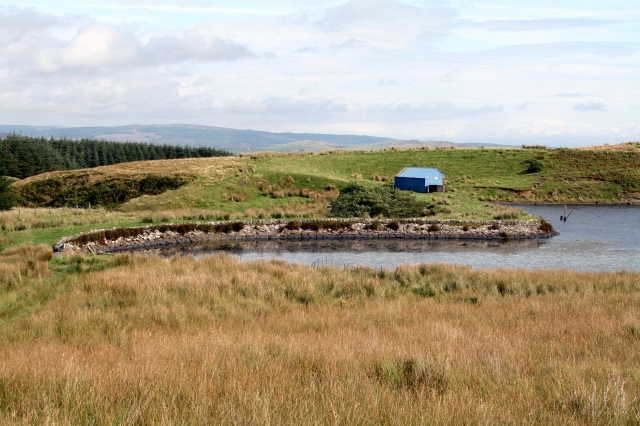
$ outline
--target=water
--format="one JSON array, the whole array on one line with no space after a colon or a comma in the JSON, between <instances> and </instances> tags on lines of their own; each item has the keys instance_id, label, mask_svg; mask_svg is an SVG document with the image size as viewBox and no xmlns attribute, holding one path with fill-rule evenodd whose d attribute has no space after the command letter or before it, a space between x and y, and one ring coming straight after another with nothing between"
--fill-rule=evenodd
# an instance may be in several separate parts
<instances>
[{"instance_id":1,"label":"water","mask_svg":"<svg viewBox=\"0 0 640 426\"><path fill-rule=\"evenodd\" d=\"M581 271L640 271L640 206L567 205L568 220L564 222L559 219L565 207L557 205L520 205L525 211L543 217L561 234L550 239L500 242L496 241L444 241L422 240L311 241L225 242L210 242L206 244L167 249L166 253L192 253L199 257L223 251L235 254L244 260L279 259L290 262L320 265L326 264L341 265L366 265L371 267L392 269L398 265L406 263L443 262L468 265L475 268L571 269Z\"/></svg>"}]
</instances>

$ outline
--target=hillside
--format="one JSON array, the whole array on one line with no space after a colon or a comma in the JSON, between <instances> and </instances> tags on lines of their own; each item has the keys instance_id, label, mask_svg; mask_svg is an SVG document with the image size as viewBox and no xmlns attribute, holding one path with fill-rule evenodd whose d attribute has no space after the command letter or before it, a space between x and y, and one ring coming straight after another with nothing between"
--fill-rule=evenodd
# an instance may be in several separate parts
<instances>
[{"instance_id":1,"label":"hillside","mask_svg":"<svg viewBox=\"0 0 640 426\"><path fill-rule=\"evenodd\" d=\"M0 247L23 241L53 243L62 236L100 227L125 226L172 221L238 218L327 217L330 202L349 181L356 181L366 186L387 185L399 170L408 165L437 167L447 175L447 193L420 194L416 197L429 205L429 213L437 219L476 220L509 219L525 217L518 209L496 206L494 202L545 202L640 203L640 151L635 143L626 150L512 149L424 149L360 152L257 154L229 157L144 161L72 171L51 172L15 182L12 186L22 204L30 209L20 214L19 208L0 216L1 229L11 231L0 236ZM529 166L534 159L543 165L539 172L528 173ZM55 208L64 206L72 209Z\"/></svg>"},{"instance_id":2,"label":"hillside","mask_svg":"<svg viewBox=\"0 0 640 426\"><path fill-rule=\"evenodd\" d=\"M5 125L0 125L0 136L14 132L29 136L80 139L96 139L143 142L157 144L171 144L212 147L229 150L235 153L254 151L285 151L298 150L319 152L334 149L359 149L374 150L382 148L428 146L433 148L444 146L455 146L456 144L444 141L405 141L392 138L361 135L346 135L299 133L279 133L251 130L243 130L219 127L179 124L169 124L167 125L133 125L109 127L56 127Z\"/></svg>"}]
</instances>

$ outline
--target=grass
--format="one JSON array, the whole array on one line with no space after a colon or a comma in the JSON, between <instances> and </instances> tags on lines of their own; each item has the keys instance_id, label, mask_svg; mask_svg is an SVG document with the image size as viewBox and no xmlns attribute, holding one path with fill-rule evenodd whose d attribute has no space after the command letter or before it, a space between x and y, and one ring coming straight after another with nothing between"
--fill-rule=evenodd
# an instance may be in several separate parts
<instances>
[{"instance_id":1,"label":"grass","mask_svg":"<svg viewBox=\"0 0 640 426\"><path fill-rule=\"evenodd\" d=\"M447 174L449 194L424 195L427 199L437 202L448 198L452 203L451 214L464 215L465 213L491 215L482 201L577 202L619 202L629 194L640 190L640 151L612 150L481 149L431 150L414 149L366 152L341 152L323 155L314 155L297 153L220 158L139 162L80 171L48 173L16 183L17 187L39 179L60 178L87 175L90 182L110 178L129 179L147 174L172 176L178 173L199 176L194 182L176 190L155 196L144 196L128 202L119 208L123 211L153 211L191 208L222 211L235 215L251 210L265 214L270 210L295 206L289 211L308 210L304 213L321 214L323 206L316 199L323 198L329 184L341 188L356 176L368 177L359 181L369 185L382 185L381 176L392 176L407 165L438 167ZM528 161L544 162L544 167L539 173L526 173ZM263 191L267 185L272 191Z\"/></svg>"},{"instance_id":2,"label":"grass","mask_svg":"<svg viewBox=\"0 0 640 426\"><path fill-rule=\"evenodd\" d=\"M0 278L4 284L0 290L0 422L15 424L51 423L60 424L329 424L638 424L640 420L640 312L640 275L626 272L600 274L563 271L483 270L440 264L404 266L392 271L363 268L311 267L280 262L242 262L231 256L164 259L152 256L130 255L52 259L49 247L23 246L0 255Z\"/></svg>"},{"instance_id":3,"label":"grass","mask_svg":"<svg viewBox=\"0 0 640 426\"><path fill-rule=\"evenodd\" d=\"M46 173L13 183L16 188L38 181L52 179L89 182L139 179L149 175L162 176L188 175L197 177L191 183L155 196L142 196L121 204L116 210L20 209L22 217L16 218L17 209L0 215L0 225L6 225L0 236L0 249L26 242L54 244L61 236L98 228L193 220L288 218L318 218L327 216L330 202L347 183L360 175L359 183L370 186L385 185L381 177L390 177L407 165L436 166L447 174L447 193L417 194L418 199L427 203L437 219L471 220L522 219L530 218L520 210L497 206L494 202L617 202L640 197L640 154L635 143L599 149L432 149L392 150L369 152L336 152L328 154L294 153L259 153L234 157L137 162L83 170ZM544 162L544 168L538 173L526 173L528 162L533 160Z\"/></svg>"}]
</instances>

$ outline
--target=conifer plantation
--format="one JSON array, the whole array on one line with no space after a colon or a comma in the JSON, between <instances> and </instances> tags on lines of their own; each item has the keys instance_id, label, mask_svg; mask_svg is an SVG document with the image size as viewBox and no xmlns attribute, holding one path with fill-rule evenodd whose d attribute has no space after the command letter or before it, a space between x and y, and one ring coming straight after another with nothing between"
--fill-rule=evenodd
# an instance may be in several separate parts
<instances>
[{"instance_id":1,"label":"conifer plantation","mask_svg":"<svg viewBox=\"0 0 640 426\"><path fill-rule=\"evenodd\" d=\"M85 139L78 140L66 139L53 139L37 138L11 134L0 140L0 176L9 176L21 179L51 171L83 169L135 161L192 158L215 157L233 155L228 151L214 148L165 145L131 142L119 142Z\"/></svg>"}]
</instances>

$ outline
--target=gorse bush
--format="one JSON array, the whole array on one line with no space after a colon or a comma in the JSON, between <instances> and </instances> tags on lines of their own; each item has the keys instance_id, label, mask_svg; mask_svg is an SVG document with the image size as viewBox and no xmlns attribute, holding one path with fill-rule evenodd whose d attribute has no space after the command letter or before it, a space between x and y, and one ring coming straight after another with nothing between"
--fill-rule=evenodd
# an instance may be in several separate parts
<instances>
[{"instance_id":1,"label":"gorse bush","mask_svg":"<svg viewBox=\"0 0 640 426\"><path fill-rule=\"evenodd\" d=\"M54 177L43 180L39 180L15 187L16 199L19 205L30 207L74 207L78 205L86 208L90 203L92 207L100 206L109 207L115 207L132 199L145 195L158 195L170 190L175 190L192 181L195 177L187 175L164 176L148 175L141 177L119 178L111 178L92 183L86 175L69 177Z\"/></svg>"},{"instance_id":2,"label":"gorse bush","mask_svg":"<svg viewBox=\"0 0 640 426\"><path fill-rule=\"evenodd\" d=\"M373 217L380 216L392 218L407 218L424 216L428 211L428 204L417 200L414 195L408 192L397 190L389 185L369 187L356 182L352 182L340 191L340 195L331 203L330 210L330 215L337 217Z\"/></svg>"}]
</instances>

